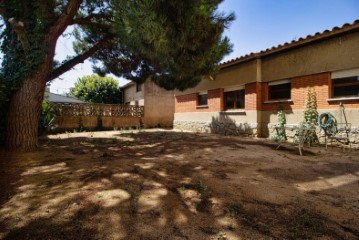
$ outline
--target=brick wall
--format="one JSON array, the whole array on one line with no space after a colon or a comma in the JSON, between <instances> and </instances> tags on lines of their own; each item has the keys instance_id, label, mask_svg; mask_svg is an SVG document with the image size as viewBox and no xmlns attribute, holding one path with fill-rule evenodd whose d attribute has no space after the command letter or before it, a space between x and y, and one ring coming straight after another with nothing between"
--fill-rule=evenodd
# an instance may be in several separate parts
<instances>
[{"instance_id":1,"label":"brick wall","mask_svg":"<svg viewBox=\"0 0 359 240\"><path fill-rule=\"evenodd\" d=\"M257 110L259 106L260 109L260 107L260 98L258 92L260 93L261 87L260 89L260 85L257 84L257 82L253 83L250 83L245 85L245 110Z\"/></svg>"},{"instance_id":2,"label":"brick wall","mask_svg":"<svg viewBox=\"0 0 359 240\"><path fill-rule=\"evenodd\" d=\"M307 92L309 88L313 88L317 95L317 103L318 109L337 109L339 103L338 101L332 102L328 102L327 99L330 98L331 85L331 80L330 73L322 73L311 75L298 77L291 79L291 102L282 102L280 103L284 110L300 110L305 109L305 104ZM208 91L208 108L197 108L197 94L195 93L176 97L175 112L214 112L223 111L223 89L216 89ZM268 83L262 83L257 82L253 83L245 84L245 109L248 110L277 111L279 102L269 103L263 103L268 100ZM359 100L355 100L351 101L343 101L345 108L359 108Z\"/></svg>"},{"instance_id":3,"label":"brick wall","mask_svg":"<svg viewBox=\"0 0 359 240\"><path fill-rule=\"evenodd\" d=\"M317 105L318 109L334 109L338 108L339 102L328 102L327 99L330 98L331 84L331 80L330 73L322 73L318 74L310 75L298 77L291 79L291 98L292 102L282 102L281 104L284 110L300 110L305 109L305 104L308 88L313 88L317 95ZM262 110L267 111L274 111L278 110L278 103L263 103ZM359 103L358 99L353 101L343 101L345 107L350 108L359 108ZM262 97L263 101L268 101L268 83L262 83Z\"/></svg>"},{"instance_id":4,"label":"brick wall","mask_svg":"<svg viewBox=\"0 0 359 240\"><path fill-rule=\"evenodd\" d=\"M197 93L189 94L175 97L175 111L176 113L183 112L218 112L223 110L223 89L216 89L212 90L208 90L208 107L197 107Z\"/></svg>"}]
</instances>

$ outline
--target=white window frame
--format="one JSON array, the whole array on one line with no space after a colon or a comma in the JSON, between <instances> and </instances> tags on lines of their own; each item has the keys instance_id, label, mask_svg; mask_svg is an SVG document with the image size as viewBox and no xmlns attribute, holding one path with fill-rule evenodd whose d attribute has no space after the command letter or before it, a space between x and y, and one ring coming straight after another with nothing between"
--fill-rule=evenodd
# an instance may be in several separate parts
<instances>
[{"instance_id":1,"label":"white window frame","mask_svg":"<svg viewBox=\"0 0 359 240\"><path fill-rule=\"evenodd\" d=\"M330 94L329 99L326 100L328 101L336 101L355 100L359 100L359 96L338 96L334 97L334 82L333 80L342 78L351 77L359 77L359 68L354 68L356 69L351 69L336 71L331 73L331 83L329 86L332 88L330 89L329 90Z\"/></svg>"},{"instance_id":2,"label":"white window frame","mask_svg":"<svg viewBox=\"0 0 359 240\"><path fill-rule=\"evenodd\" d=\"M278 80L270 82L268 82L268 94L267 98L268 97L267 101L263 102L265 103L269 103L284 102L289 102L293 101L291 99L291 96L292 98L291 93L292 95L291 90L290 88L290 98L288 99L269 99L270 94L269 87L271 86L280 85L284 84L291 83L291 80L287 79L283 79L285 80Z\"/></svg>"}]
</instances>

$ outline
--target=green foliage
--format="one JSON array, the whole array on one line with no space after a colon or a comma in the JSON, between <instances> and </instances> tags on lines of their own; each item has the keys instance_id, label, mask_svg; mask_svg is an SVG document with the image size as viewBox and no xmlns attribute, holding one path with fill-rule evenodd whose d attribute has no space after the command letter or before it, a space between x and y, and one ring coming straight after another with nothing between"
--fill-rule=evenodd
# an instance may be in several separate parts
<instances>
[{"instance_id":1,"label":"green foliage","mask_svg":"<svg viewBox=\"0 0 359 240\"><path fill-rule=\"evenodd\" d=\"M203 76L213 74L218 70L217 63L232 50L228 38L221 37L224 30L234 18L233 14L226 15L217 11L217 7L223 0L207 1L203 0L189 1L141 0L87 0L82 2L74 18L63 21L57 21L63 17L72 17L72 11L67 10L73 0L63 1L58 0L42 1L5 0L0 2L1 13L0 38L0 50L3 54L0 70L0 119L5 122L6 110L9 105L9 97L19 90L24 80L34 81L41 92L45 82L56 78L88 58L94 63L94 70L102 75L110 73L141 83L151 75L154 82L167 89L183 89L195 86ZM69 25L74 26L74 31L69 34L75 37L74 48L76 55L68 57L62 61L54 60L54 53L57 40ZM117 98L108 96L115 94L111 91L101 94L97 88L92 97L90 93L78 93L81 98L94 102L109 103L119 103L121 98L119 93ZM17 27L12 27L10 22L15 23ZM76 9L75 3L71 9ZM38 126L28 126L33 129ZM7 126L1 122L0 126Z\"/></svg>"},{"instance_id":2,"label":"green foliage","mask_svg":"<svg viewBox=\"0 0 359 240\"><path fill-rule=\"evenodd\" d=\"M197 202L195 206L197 211L204 211L209 207L210 203L209 199L211 195L211 192L206 184L201 181L200 180L197 184L196 189L198 193L200 198L200 202Z\"/></svg>"},{"instance_id":3,"label":"green foliage","mask_svg":"<svg viewBox=\"0 0 359 240\"><path fill-rule=\"evenodd\" d=\"M304 114L304 118L303 122L300 123L299 128L296 132L294 138L294 142L299 142L300 140L300 129L306 128L310 129L314 126L318 126L318 118L317 105L316 94L314 90L310 88L309 88L307 93L306 102L306 108ZM319 142L318 137L315 131L309 131L304 143L311 145Z\"/></svg>"},{"instance_id":4,"label":"green foliage","mask_svg":"<svg viewBox=\"0 0 359 240\"><path fill-rule=\"evenodd\" d=\"M201 181L199 181L197 185L197 190L200 196L200 199L203 201L208 201L208 200L210 196L210 190L209 190L207 185Z\"/></svg>"},{"instance_id":5,"label":"green foliage","mask_svg":"<svg viewBox=\"0 0 359 240\"><path fill-rule=\"evenodd\" d=\"M233 14L226 15L217 11L217 7L221 0L213 1L198 0L194 1L138 0L134 1L124 0L119 0L114 3L115 13L114 28L118 38L113 44L114 48L99 51L94 58L102 61L104 65L96 68L97 72L102 74L110 72L141 83L149 76L159 85L167 89L184 89L195 86L203 76L214 74L218 69L217 65L224 56L230 52L232 47L228 38L221 36L224 30L234 18ZM112 64L114 57L119 64Z\"/></svg>"},{"instance_id":6,"label":"green foliage","mask_svg":"<svg viewBox=\"0 0 359 240\"><path fill-rule=\"evenodd\" d=\"M43 101L41 108L41 113L38 126L40 134L41 133L46 132L50 132L52 127L54 126L54 121L55 113L53 107L47 101Z\"/></svg>"},{"instance_id":7,"label":"green foliage","mask_svg":"<svg viewBox=\"0 0 359 240\"><path fill-rule=\"evenodd\" d=\"M278 123L276 126L276 129L272 136L271 137L272 140L277 141L283 141L287 140L286 132L285 131L285 127L286 121L285 114L281 106L280 105L277 113Z\"/></svg>"},{"instance_id":8,"label":"green foliage","mask_svg":"<svg viewBox=\"0 0 359 240\"><path fill-rule=\"evenodd\" d=\"M49 26L49 21L41 13L41 8L40 4L34 1L7 0L5 6L5 10L3 15L5 26L0 32L1 46L1 51L4 55L0 70L0 75L3 76L7 91L10 93L16 90L21 84L23 79L32 75L44 60L44 53L42 52L43 42L42 38ZM29 43L30 48L26 51L21 42L25 37L15 33L9 22L11 18L22 21L27 35L26 38Z\"/></svg>"},{"instance_id":9,"label":"green foliage","mask_svg":"<svg viewBox=\"0 0 359 240\"><path fill-rule=\"evenodd\" d=\"M243 209L243 204L241 203L231 203L233 204L229 204L225 209L225 212L232 217L237 217Z\"/></svg>"},{"instance_id":10,"label":"green foliage","mask_svg":"<svg viewBox=\"0 0 359 240\"><path fill-rule=\"evenodd\" d=\"M81 78L79 78L75 84L75 87L71 89L71 94L76 97L82 100L89 102L98 103L113 104L122 103L121 94L119 89L118 82L111 77L102 77L94 74L94 75L85 76Z\"/></svg>"}]
</instances>

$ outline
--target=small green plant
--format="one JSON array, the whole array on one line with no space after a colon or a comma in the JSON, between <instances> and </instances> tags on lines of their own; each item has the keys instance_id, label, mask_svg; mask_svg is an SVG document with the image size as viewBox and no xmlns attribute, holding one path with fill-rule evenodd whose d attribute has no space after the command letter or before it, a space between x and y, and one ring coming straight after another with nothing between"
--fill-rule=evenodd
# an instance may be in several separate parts
<instances>
[{"instance_id":1,"label":"small green plant","mask_svg":"<svg viewBox=\"0 0 359 240\"><path fill-rule=\"evenodd\" d=\"M41 110L38 127L40 133L45 132L49 132L54 126L55 111L54 110L52 106L46 100L42 102L41 109Z\"/></svg>"},{"instance_id":2,"label":"small green plant","mask_svg":"<svg viewBox=\"0 0 359 240\"><path fill-rule=\"evenodd\" d=\"M218 240L226 240L227 239L226 235L223 231L219 231L216 235Z\"/></svg>"},{"instance_id":3,"label":"small green plant","mask_svg":"<svg viewBox=\"0 0 359 240\"><path fill-rule=\"evenodd\" d=\"M207 185L205 184L201 181L199 181L197 185L196 189L199 195L200 199L200 201L195 203L196 210L199 211L205 211L210 206L210 202L209 200L211 193Z\"/></svg>"},{"instance_id":4,"label":"small green plant","mask_svg":"<svg viewBox=\"0 0 359 240\"><path fill-rule=\"evenodd\" d=\"M184 133L182 129L181 131L181 136L180 134L181 138L182 139L186 139L188 136L185 132Z\"/></svg>"},{"instance_id":5,"label":"small green plant","mask_svg":"<svg viewBox=\"0 0 359 240\"><path fill-rule=\"evenodd\" d=\"M93 138L94 136L94 132L93 131L89 131L88 136L89 134L89 137Z\"/></svg>"},{"instance_id":6,"label":"small green plant","mask_svg":"<svg viewBox=\"0 0 359 240\"><path fill-rule=\"evenodd\" d=\"M292 227L294 228L291 228L290 232L290 236L293 240L294 239L298 238L298 231L296 227Z\"/></svg>"},{"instance_id":7,"label":"small green plant","mask_svg":"<svg viewBox=\"0 0 359 240\"><path fill-rule=\"evenodd\" d=\"M232 217L234 217L238 216L241 210L243 210L243 205L240 203L233 203L231 204L225 208L225 212Z\"/></svg>"},{"instance_id":8,"label":"small green plant","mask_svg":"<svg viewBox=\"0 0 359 240\"><path fill-rule=\"evenodd\" d=\"M71 136L71 132L67 131L64 132L66 133L68 138L72 137Z\"/></svg>"},{"instance_id":9,"label":"small green plant","mask_svg":"<svg viewBox=\"0 0 359 240\"><path fill-rule=\"evenodd\" d=\"M199 194L201 201L208 201L208 200L210 196L210 192L207 185L205 184L201 181L199 181L197 185L197 191Z\"/></svg>"},{"instance_id":10,"label":"small green plant","mask_svg":"<svg viewBox=\"0 0 359 240\"><path fill-rule=\"evenodd\" d=\"M182 192L186 191L186 189L185 185L183 185L178 189Z\"/></svg>"},{"instance_id":11,"label":"small green plant","mask_svg":"<svg viewBox=\"0 0 359 240\"><path fill-rule=\"evenodd\" d=\"M283 141L287 140L286 132L285 131L285 127L286 121L285 114L281 105L279 105L277 115L278 122L275 128L276 128L273 135L271 137L272 140L277 141Z\"/></svg>"},{"instance_id":12,"label":"small green plant","mask_svg":"<svg viewBox=\"0 0 359 240\"><path fill-rule=\"evenodd\" d=\"M314 220L308 213L308 211L309 210L305 209L303 211L302 220L301 218L302 224L305 227L311 227L313 224Z\"/></svg>"}]
</instances>

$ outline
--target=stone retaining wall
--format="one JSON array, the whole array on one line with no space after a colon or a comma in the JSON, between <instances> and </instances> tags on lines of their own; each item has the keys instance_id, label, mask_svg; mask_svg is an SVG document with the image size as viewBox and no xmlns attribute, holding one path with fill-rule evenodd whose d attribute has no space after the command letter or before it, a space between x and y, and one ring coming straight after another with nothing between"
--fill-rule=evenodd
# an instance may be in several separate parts
<instances>
[{"instance_id":1,"label":"stone retaining wall","mask_svg":"<svg viewBox=\"0 0 359 240\"><path fill-rule=\"evenodd\" d=\"M239 123L235 123L231 121L211 121L213 122L207 121L185 121L174 121L174 127L175 129L206 133L215 133L227 135L236 135L253 136L257 136L257 124Z\"/></svg>"},{"instance_id":2,"label":"stone retaining wall","mask_svg":"<svg viewBox=\"0 0 359 240\"><path fill-rule=\"evenodd\" d=\"M227 135L234 135L251 136L255 137L259 136L259 132L261 131L261 137L269 137L275 133L275 124L261 124L237 123L230 121L186 121L182 120L180 121L176 120L178 121L174 121L174 128L180 130L205 133L215 133ZM349 134L349 139L351 143L353 148L359 148L359 127L351 127L351 130ZM294 136L295 136L298 125L294 124L285 124L286 131L286 135L289 142L293 142ZM323 143L325 142L324 133L322 129L321 132L318 126L317 131L320 142ZM346 135L345 133L341 133L336 136Z\"/></svg>"},{"instance_id":3,"label":"stone retaining wall","mask_svg":"<svg viewBox=\"0 0 359 240\"><path fill-rule=\"evenodd\" d=\"M349 140L354 147L359 147L359 127L355 126L352 126L349 133ZM287 140L289 142L293 142L294 137L296 133L296 129L297 129L299 125L295 124L287 124L285 125ZM316 131L318 135L320 143L325 143L325 140L324 131L319 128L318 126ZM267 137L271 137L270 136L275 133L275 124L267 124L267 130L269 134L265 136ZM335 136L340 137L346 137L346 133L344 131L340 130L338 134ZM335 142L335 141L336 140L332 141Z\"/></svg>"}]
</instances>

